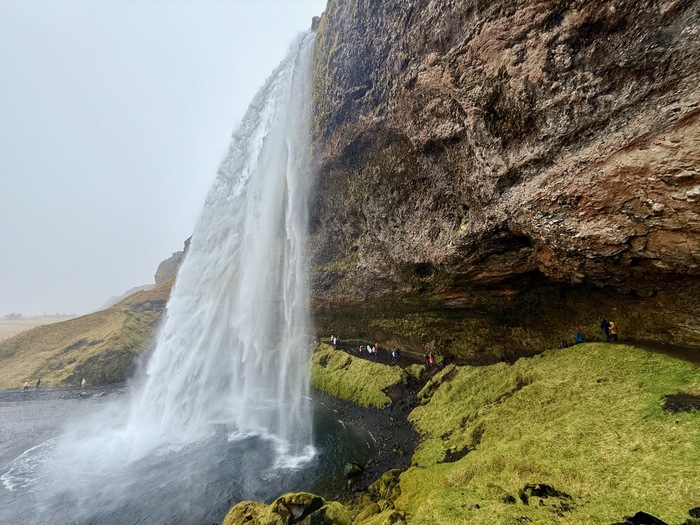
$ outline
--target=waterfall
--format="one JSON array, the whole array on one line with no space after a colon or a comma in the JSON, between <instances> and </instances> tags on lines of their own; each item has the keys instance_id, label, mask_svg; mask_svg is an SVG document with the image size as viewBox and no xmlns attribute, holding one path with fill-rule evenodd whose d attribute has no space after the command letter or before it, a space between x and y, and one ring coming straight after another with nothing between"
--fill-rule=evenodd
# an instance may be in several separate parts
<instances>
[{"instance_id":1,"label":"waterfall","mask_svg":"<svg viewBox=\"0 0 700 525\"><path fill-rule=\"evenodd\" d=\"M183 525L219 522L233 501L270 499L281 491L307 490L323 480L336 480L346 463L368 457L369 442L355 436L331 414L314 437L312 419L324 411L312 408L308 393L311 348L306 243L310 194L314 181L309 158L311 56L315 37L311 32L296 40L288 57L280 64L254 99L236 132L208 197L177 278L156 347L148 363L128 390L130 395L70 401L83 417L67 421L62 433L36 445L34 435L24 438L32 445L0 472L0 523L39 522L118 525L124 523Z\"/></svg>"},{"instance_id":2,"label":"waterfall","mask_svg":"<svg viewBox=\"0 0 700 525\"><path fill-rule=\"evenodd\" d=\"M224 425L231 437L253 435L273 439L286 457L304 456L311 448L311 419L308 392L308 370L310 354L307 265L305 249L310 191L313 179L309 164L310 90L311 64L314 36L310 31L293 44L291 51L255 97L234 136L211 189L174 286L156 348L148 364L145 382L138 390L131 406L126 433L132 440L132 454L136 456L162 444L188 444Z\"/></svg>"}]
</instances>

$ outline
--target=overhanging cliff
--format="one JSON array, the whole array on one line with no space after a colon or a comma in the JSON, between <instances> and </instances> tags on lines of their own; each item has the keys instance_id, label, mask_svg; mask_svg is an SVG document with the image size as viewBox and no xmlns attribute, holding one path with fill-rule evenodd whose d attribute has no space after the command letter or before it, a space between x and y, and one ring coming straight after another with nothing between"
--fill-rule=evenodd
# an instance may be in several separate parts
<instances>
[{"instance_id":1,"label":"overhanging cliff","mask_svg":"<svg viewBox=\"0 0 700 525\"><path fill-rule=\"evenodd\" d=\"M320 177L312 218L313 295L320 329L339 327L351 334L378 336L408 345L409 338L459 355L550 344L576 325L591 330L600 314L616 317L625 323L628 336L700 346L700 4L692 1L543 1L331 0L319 26L314 71L315 145Z\"/></svg>"}]
</instances>

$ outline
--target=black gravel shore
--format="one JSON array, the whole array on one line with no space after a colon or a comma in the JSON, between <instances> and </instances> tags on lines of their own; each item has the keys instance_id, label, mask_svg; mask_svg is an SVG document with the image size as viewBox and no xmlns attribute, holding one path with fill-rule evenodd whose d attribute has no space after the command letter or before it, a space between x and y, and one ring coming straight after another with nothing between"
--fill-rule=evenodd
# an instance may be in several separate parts
<instances>
[{"instance_id":1,"label":"black gravel shore","mask_svg":"<svg viewBox=\"0 0 700 525\"><path fill-rule=\"evenodd\" d=\"M322 496L343 501L347 501L376 481L384 472L394 469L404 469L408 468L419 437L407 419L412 406L404 401L408 399L415 399L415 392L411 392L412 387L402 387L400 392L388 392L393 401L391 406L383 410L361 407L351 402L336 398L316 389L312 393L312 397L338 413L339 417L347 424L362 428L371 436L374 442L375 454L365 465L361 465L362 471L358 474L350 477L342 493L322 494Z\"/></svg>"},{"instance_id":2,"label":"black gravel shore","mask_svg":"<svg viewBox=\"0 0 700 525\"><path fill-rule=\"evenodd\" d=\"M88 387L84 388L76 387L46 388L31 388L26 391L20 389L14 390L0 390L0 402L13 402L72 399L102 397L107 395L124 393L127 389L125 382L97 387Z\"/></svg>"}]
</instances>

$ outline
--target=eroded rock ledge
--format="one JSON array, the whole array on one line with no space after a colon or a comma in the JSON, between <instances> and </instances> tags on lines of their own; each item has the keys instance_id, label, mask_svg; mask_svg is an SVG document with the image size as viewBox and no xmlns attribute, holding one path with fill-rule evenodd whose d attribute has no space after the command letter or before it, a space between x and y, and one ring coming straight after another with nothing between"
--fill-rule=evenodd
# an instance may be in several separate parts
<instances>
[{"instance_id":1,"label":"eroded rock ledge","mask_svg":"<svg viewBox=\"0 0 700 525\"><path fill-rule=\"evenodd\" d=\"M540 1L504 2L413 0L331 0L319 24L314 76L315 145L321 178L312 220L313 293L320 329L338 326L352 332L370 329L398 342L432 344L457 355L500 349L547 346L576 324L592 331L599 315L616 315L631 337L700 345L700 204L700 7L694 1ZM385 311L386 302L404 303L407 296L438 323L448 318L469 319L450 336L436 326L406 331L417 308L404 306L378 321L370 309ZM464 343L477 326L485 341Z\"/></svg>"}]
</instances>

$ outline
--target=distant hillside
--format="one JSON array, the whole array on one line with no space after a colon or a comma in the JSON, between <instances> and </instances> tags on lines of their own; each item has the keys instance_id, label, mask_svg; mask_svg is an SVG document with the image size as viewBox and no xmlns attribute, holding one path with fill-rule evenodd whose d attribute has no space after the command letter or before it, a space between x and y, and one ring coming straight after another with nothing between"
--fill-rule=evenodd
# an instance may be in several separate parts
<instances>
[{"instance_id":1,"label":"distant hillside","mask_svg":"<svg viewBox=\"0 0 700 525\"><path fill-rule=\"evenodd\" d=\"M165 308L174 279L147 290L138 291L109 308L84 316L66 321L35 328L0 342L0 389L19 388L27 378L33 383L40 377L44 386L59 386L78 385L83 377L91 385L118 382L127 378L136 356L152 347L161 315Z\"/></svg>"},{"instance_id":2,"label":"distant hillside","mask_svg":"<svg viewBox=\"0 0 700 525\"><path fill-rule=\"evenodd\" d=\"M153 284L149 284L132 288L123 294L118 296L114 296L107 301L105 303L102 308L103 309L113 306L117 303L126 298L138 292L143 291L147 291L152 289L157 285Z\"/></svg>"}]
</instances>

